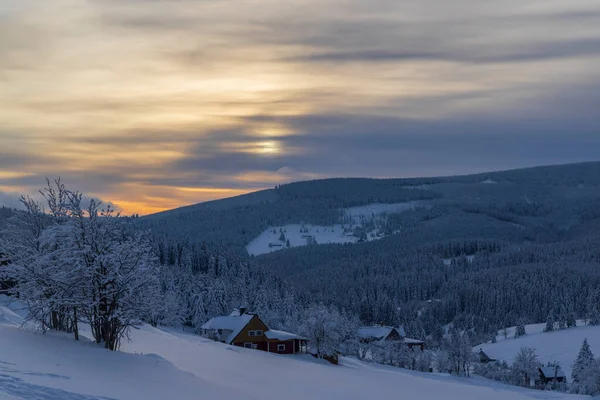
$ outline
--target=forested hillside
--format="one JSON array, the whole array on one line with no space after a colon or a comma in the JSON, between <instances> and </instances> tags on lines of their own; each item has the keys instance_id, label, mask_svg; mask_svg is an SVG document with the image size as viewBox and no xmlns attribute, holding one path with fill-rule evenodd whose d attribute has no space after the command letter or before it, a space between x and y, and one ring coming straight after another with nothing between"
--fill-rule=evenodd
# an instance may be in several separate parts
<instances>
[{"instance_id":1,"label":"forested hillside","mask_svg":"<svg viewBox=\"0 0 600 400\"><path fill-rule=\"evenodd\" d=\"M433 340L440 335L441 327L451 322L470 331L476 340L482 340L504 326L544 321L549 314L572 314L579 318L587 318L600 311L600 163L584 163L455 177L412 179L334 179L290 184L246 196L188 207L142 218L136 223L151 228L167 245L192 246L197 243L237 253L241 260L248 257L243 247L265 229L291 223L333 224L342 221L344 208L375 203L418 202L415 209L387 216L388 231L396 233L374 242L341 245L337 244L293 248L249 259L251 271L262 276L275 275L302 305L316 301L335 306L359 317L365 323L405 324L411 336Z\"/></svg>"}]
</instances>

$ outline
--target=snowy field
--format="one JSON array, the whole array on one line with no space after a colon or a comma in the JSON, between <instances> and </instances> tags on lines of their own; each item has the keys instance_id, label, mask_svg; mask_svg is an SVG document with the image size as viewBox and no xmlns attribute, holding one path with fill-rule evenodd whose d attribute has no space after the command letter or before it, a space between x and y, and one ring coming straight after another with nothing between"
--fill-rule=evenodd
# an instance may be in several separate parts
<instances>
[{"instance_id":1,"label":"snowy field","mask_svg":"<svg viewBox=\"0 0 600 400\"><path fill-rule=\"evenodd\" d=\"M488 343L474 348L476 352L481 348L491 358L507 361L510 365L522 347L530 347L535 349L540 359L544 363L558 361L570 381L572 367L584 339L587 338L592 350L596 356L600 356L600 326L584 326L583 321L577 321L578 327L550 332L543 332L545 324L526 325L527 335L516 339L514 337L515 327L509 328L508 336L506 340L503 335L499 335L495 344Z\"/></svg>"},{"instance_id":2,"label":"snowy field","mask_svg":"<svg viewBox=\"0 0 600 400\"><path fill-rule=\"evenodd\" d=\"M347 230L362 227L364 220L370 220L384 217L386 213L396 213L412 209L416 206L417 202L405 202L407 203L384 204L374 204L346 209L344 214L352 219L352 223L343 225L339 224L330 226L324 226L308 224L289 224L284 226L270 227L249 243L246 248L250 255L259 255L281 250L287 248L287 240L291 247L307 246L314 239L314 244L333 244L354 243L358 242L359 238ZM382 239L383 235L378 235L376 231L367 232L367 241ZM280 240L282 231L285 237L285 241Z\"/></svg>"},{"instance_id":3,"label":"snowy field","mask_svg":"<svg viewBox=\"0 0 600 400\"><path fill-rule=\"evenodd\" d=\"M70 335L33 332L18 327L19 312L0 306L0 399L90 400L123 399L260 399L285 400L308 399L375 399L384 398L465 400L471 399L502 400L551 399L576 399L580 397L547 392L541 392L507 386L478 378L465 379L439 374L417 373L389 367L366 364L351 358L342 358L340 366L333 366L319 361L309 356L281 356L215 343L190 334L174 330L162 330L144 326L132 332L131 341L123 344L123 352L110 352L88 341L75 342ZM7 300L0 298L0 305Z\"/></svg>"}]
</instances>

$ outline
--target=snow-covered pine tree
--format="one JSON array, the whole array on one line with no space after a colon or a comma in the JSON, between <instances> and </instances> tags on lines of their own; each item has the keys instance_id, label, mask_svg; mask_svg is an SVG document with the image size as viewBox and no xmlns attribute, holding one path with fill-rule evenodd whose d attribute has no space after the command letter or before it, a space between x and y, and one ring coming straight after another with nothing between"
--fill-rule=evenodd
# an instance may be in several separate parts
<instances>
[{"instance_id":1,"label":"snow-covered pine tree","mask_svg":"<svg viewBox=\"0 0 600 400\"><path fill-rule=\"evenodd\" d=\"M521 337L526 335L526 331L525 324L523 320L519 320L519 322L516 327L514 337L517 338Z\"/></svg>"},{"instance_id":2,"label":"snow-covered pine tree","mask_svg":"<svg viewBox=\"0 0 600 400\"><path fill-rule=\"evenodd\" d=\"M554 330L555 321L553 312L550 312L546 320L546 326L545 324L544 332L550 332Z\"/></svg>"},{"instance_id":3,"label":"snow-covered pine tree","mask_svg":"<svg viewBox=\"0 0 600 400\"><path fill-rule=\"evenodd\" d=\"M567 328L568 313L566 307L562 305L560 312L557 323L558 327L558 329L563 329Z\"/></svg>"},{"instance_id":4,"label":"snow-covered pine tree","mask_svg":"<svg viewBox=\"0 0 600 400\"><path fill-rule=\"evenodd\" d=\"M596 361L586 338L583 343L577 358L573 366L572 376L573 382L571 388L571 392L579 394L595 396L600 394L600 359Z\"/></svg>"},{"instance_id":5,"label":"snow-covered pine tree","mask_svg":"<svg viewBox=\"0 0 600 400\"><path fill-rule=\"evenodd\" d=\"M590 292L588 297L586 306L587 310L587 320L590 325L600 325L600 289L595 289Z\"/></svg>"},{"instance_id":6,"label":"snow-covered pine tree","mask_svg":"<svg viewBox=\"0 0 600 400\"><path fill-rule=\"evenodd\" d=\"M579 383L584 374L591 366L595 361L593 354L586 338L583 342L573 367L571 378L574 383Z\"/></svg>"}]
</instances>

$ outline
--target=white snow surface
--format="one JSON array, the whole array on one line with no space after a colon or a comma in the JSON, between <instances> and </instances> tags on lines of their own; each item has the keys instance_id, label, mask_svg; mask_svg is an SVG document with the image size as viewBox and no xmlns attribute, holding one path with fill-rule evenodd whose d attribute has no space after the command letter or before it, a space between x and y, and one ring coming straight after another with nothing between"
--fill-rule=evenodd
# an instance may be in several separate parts
<instances>
[{"instance_id":1,"label":"white snow surface","mask_svg":"<svg viewBox=\"0 0 600 400\"><path fill-rule=\"evenodd\" d=\"M514 339L515 327L508 328L508 339L501 334L497 336L497 344L487 343L473 348L477 352L481 349L490 357L511 364L522 347L530 347L536 350L541 362L545 364L549 362L558 361L570 382L573 363L575 362L583 341L587 338L589 345L596 356L600 356L600 326L585 326L583 321L577 321L577 327L543 333L546 323L526 325L527 335Z\"/></svg>"},{"instance_id":2,"label":"white snow surface","mask_svg":"<svg viewBox=\"0 0 600 400\"><path fill-rule=\"evenodd\" d=\"M350 232L345 232L343 227L350 229L362 227L362 221L377 218L384 218L386 213L397 213L413 209L418 202L404 202L406 203L382 204L373 204L345 209L345 215L353 219L352 224L339 224L327 226L308 224L291 224L269 228L249 243L246 248L249 255L259 255L285 249L287 244L279 240L282 230L291 247L299 247L308 245L309 236L315 239L317 244L332 244L355 243L360 240ZM367 232L367 241L380 240L383 236L376 231Z\"/></svg>"},{"instance_id":3,"label":"white snow surface","mask_svg":"<svg viewBox=\"0 0 600 400\"><path fill-rule=\"evenodd\" d=\"M281 356L217 343L175 329L160 329L144 326L131 332L131 341L124 341L121 352L111 352L87 340L75 342L70 335L49 332L45 334L24 329L6 317L15 318L17 314L4 305L0 310L0 399L70 400L143 399L218 399L225 400L242 398L252 400L347 399L351 400L384 398L466 400L582 399L586 398L512 387L477 378L466 379L440 374L417 373L395 368L363 363L353 358L341 358L341 366L334 366L309 356ZM82 335L89 335L84 328ZM6 299L0 298L1 305Z\"/></svg>"}]
</instances>

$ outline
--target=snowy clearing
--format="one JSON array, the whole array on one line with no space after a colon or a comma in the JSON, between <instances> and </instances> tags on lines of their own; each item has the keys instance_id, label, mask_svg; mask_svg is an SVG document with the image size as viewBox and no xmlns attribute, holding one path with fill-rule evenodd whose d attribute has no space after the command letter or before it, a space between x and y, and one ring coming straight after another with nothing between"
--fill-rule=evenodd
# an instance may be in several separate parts
<instances>
[{"instance_id":1,"label":"snowy clearing","mask_svg":"<svg viewBox=\"0 0 600 400\"><path fill-rule=\"evenodd\" d=\"M530 347L535 349L540 359L544 363L555 361L559 362L569 381L570 380L572 368L574 362L585 338L587 338L592 350L596 356L600 356L600 326L584 326L582 321L577 321L577 327L549 332L543 332L546 323L526 326L527 335L514 339L515 326L508 329L508 336L506 340L503 335L498 335L496 344L488 343L474 347L475 352L481 349L491 358L506 361L511 364L519 351L523 347Z\"/></svg>"},{"instance_id":2,"label":"snowy clearing","mask_svg":"<svg viewBox=\"0 0 600 400\"><path fill-rule=\"evenodd\" d=\"M126 399L196 399L200 398L233 399L349 399L383 398L399 394L408 399L453 399L522 400L535 398L560 399L574 399L579 397L547 392L541 392L507 386L478 378L466 379L440 374L429 374L364 363L352 358L341 358L341 366L333 366L308 356L281 356L216 343L191 334L171 329L162 330L146 326L133 330L131 336L132 341L123 343L123 352L111 352L86 340L75 342L70 335L49 332L44 334L23 329L5 317L15 318L18 314L11 311L9 307L2 307L0 314L0 399L87 400ZM0 304L7 302L5 297L0 299Z\"/></svg>"},{"instance_id":3,"label":"snowy clearing","mask_svg":"<svg viewBox=\"0 0 600 400\"><path fill-rule=\"evenodd\" d=\"M276 227L270 227L249 243L246 248L250 255L260 255L288 248L287 244L289 240L289 247L299 247L314 244L333 244L356 243L361 239L355 230L365 227L365 222L384 219L386 214L407 211L415 208L417 202L408 202L404 203L384 204L374 204L345 209L345 217L349 223L327 226L308 224L292 224ZM384 235L376 227L365 232L366 236L363 240L369 241L381 239ZM286 240L281 240L284 236Z\"/></svg>"}]
</instances>

